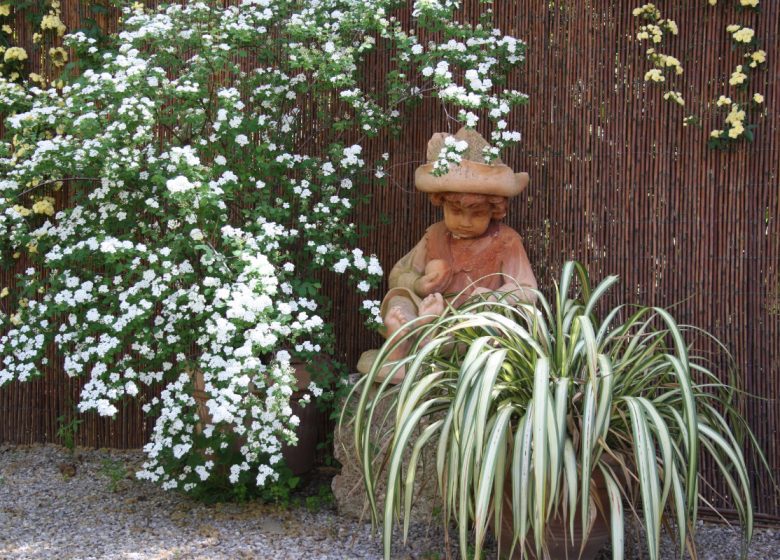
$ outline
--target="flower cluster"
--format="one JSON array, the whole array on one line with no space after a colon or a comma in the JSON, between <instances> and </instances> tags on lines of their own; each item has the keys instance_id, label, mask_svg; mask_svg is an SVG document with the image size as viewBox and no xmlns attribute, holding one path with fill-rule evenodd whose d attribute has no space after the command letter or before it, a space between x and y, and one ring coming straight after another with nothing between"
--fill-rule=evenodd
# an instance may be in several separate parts
<instances>
[{"instance_id":1,"label":"flower cluster","mask_svg":"<svg viewBox=\"0 0 780 560\"><path fill-rule=\"evenodd\" d=\"M669 88L663 95L663 99L681 106L685 106L685 100L680 90L674 89L673 78L681 76L683 72L682 64L677 58L657 51L655 47L661 45L666 33L678 35L678 25L672 20L662 18L660 8L649 3L633 9L633 15L644 22L639 28L636 37L639 41L648 41L656 45L647 49L646 54L654 66L644 74L644 80L649 83L662 84ZM725 127L710 131L709 146L717 148L726 148L743 139L752 140L755 125L747 123L747 112L761 105L764 98L759 92L732 103L732 99L722 94L715 104L717 108L728 106L729 111L725 118ZM738 65L730 75L728 81L729 85L744 91L748 90L750 73L766 62L766 52L758 47L758 40L753 28L738 24L727 25L726 30L735 48L746 48L750 49L744 55L745 63ZM759 0L735 0L738 9L744 11L757 11ZM683 118L683 126L701 121L696 115L689 115ZM715 6L718 0L708 0L709 6ZM671 69L671 76L664 73Z\"/></svg>"},{"instance_id":2,"label":"flower cluster","mask_svg":"<svg viewBox=\"0 0 780 560\"><path fill-rule=\"evenodd\" d=\"M446 174L452 166L457 166L462 160L462 154L466 152L469 146L467 141L457 139L453 136L447 136L444 141L443 146L433 166L433 175L440 176Z\"/></svg>"},{"instance_id":3,"label":"flower cluster","mask_svg":"<svg viewBox=\"0 0 780 560\"><path fill-rule=\"evenodd\" d=\"M27 52L24 48L16 46L12 46L15 41L15 34L12 26L14 19L9 2L0 2L0 75L4 76L11 81L15 82L20 80L23 75L24 61L28 60L29 56Z\"/></svg>"},{"instance_id":4,"label":"flower cluster","mask_svg":"<svg viewBox=\"0 0 780 560\"><path fill-rule=\"evenodd\" d=\"M752 141L754 137L754 131L757 125L748 121L751 110L760 108L764 100L763 95L755 92L751 95L749 88L750 74L766 63L766 51L757 47L758 39L753 28L739 24L731 24L726 27L726 32L735 48L743 48L747 49L743 56L746 62L737 65L730 75L728 81L729 86L736 88L735 100L725 95L720 95L714 106L728 110L724 119L723 127L711 130L709 141L710 146L715 148L726 149L743 140ZM758 9L759 0L739 0L739 8L743 10L754 11Z\"/></svg>"},{"instance_id":5,"label":"flower cluster","mask_svg":"<svg viewBox=\"0 0 780 560\"><path fill-rule=\"evenodd\" d=\"M154 12L137 5L126 8L114 48L99 50L94 38L80 31L63 37L79 58L101 61L60 88L28 87L0 78L0 113L7 115L0 153L0 261L11 264L23 254L32 264L3 295L0 313L0 385L41 375L49 345L63 356L65 374L86 378L78 409L113 417L123 400L160 390L143 408L155 420L141 477L193 493L215 479L241 489L271 486L280 474L282 444L295 441L296 418L289 403L296 386L289 361L332 352L331 302L320 287L323 274L338 273L366 298L384 273L377 258L356 247L359 232L351 217L371 181L383 173L387 155L372 160L364 140L399 127L406 104L432 94L472 127L486 114L503 146L520 140L505 122L511 107L526 101L524 94L497 86L523 58L524 44L487 26L451 22L455 1L418 2L415 29L434 38L424 44L392 14L398 3L390 0L323 0L295 3L245 0L228 8L200 2L163 6ZM380 44L394 54L398 70L389 73L382 91L365 90L361 72L367 55ZM370 325L380 324L378 301L366 299L361 309ZM60 29L52 16L42 32L59 35Z\"/></svg>"},{"instance_id":6,"label":"flower cluster","mask_svg":"<svg viewBox=\"0 0 780 560\"><path fill-rule=\"evenodd\" d=\"M452 107L459 123L467 128L476 128L482 112L492 124L491 145L483 154L484 160L489 163L498 157L500 151L520 141L520 132L508 129L507 117L513 107L527 103L529 98L525 93L500 87L510 70L525 60L525 43L490 26L492 12L488 9L482 12L479 25L468 25L452 21L453 13L460 3L454 0L421 1L415 2L415 12L419 14L420 22L428 22L430 31L442 34L440 42L428 41L426 45L420 44L415 37L410 37L410 54L400 56L416 66L424 81L419 84L419 91L433 90L442 102Z\"/></svg>"},{"instance_id":7,"label":"flower cluster","mask_svg":"<svg viewBox=\"0 0 780 560\"><path fill-rule=\"evenodd\" d=\"M69 70L62 71L69 59L69 54L60 44L67 28L62 19L61 0L30 0L22 3L13 3L16 14L12 14L8 2L0 3L0 73L12 82L22 82L27 80L40 87L45 87L50 80L60 88L69 78ZM33 42L31 52L19 47L7 46L16 41L18 35L31 36ZM91 36L101 36L100 29L93 18L84 18ZM42 68L40 73L26 71L29 60L39 60ZM13 15L24 16L24 29L16 29L12 26L22 19ZM104 6L96 7L87 1L87 8L103 11L108 11ZM60 79L53 78L50 74L60 74ZM47 58L50 64L46 64Z\"/></svg>"},{"instance_id":8,"label":"flower cluster","mask_svg":"<svg viewBox=\"0 0 780 560\"><path fill-rule=\"evenodd\" d=\"M755 39L755 31L751 28L742 26L737 24L727 26L726 31L730 33L732 41L738 44L752 44Z\"/></svg>"},{"instance_id":9,"label":"flower cluster","mask_svg":"<svg viewBox=\"0 0 780 560\"><path fill-rule=\"evenodd\" d=\"M680 91L668 91L663 96L664 100L670 100L676 103L681 106L685 105L685 101Z\"/></svg>"},{"instance_id":10,"label":"flower cluster","mask_svg":"<svg viewBox=\"0 0 780 560\"><path fill-rule=\"evenodd\" d=\"M633 10L633 16L650 23L641 25L636 35L638 41L649 41L655 45L660 46L664 39L666 33L677 36L679 32L677 24L674 20L662 18L660 10L651 2ZM658 52L655 47L651 47L646 50L646 57L652 62L653 67L644 74L644 82L659 84L667 82L664 72L671 70L675 76L683 75L683 67L679 60L673 56ZM680 91L669 90L663 94L663 100L670 100L680 105L684 105L685 101Z\"/></svg>"}]
</instances>

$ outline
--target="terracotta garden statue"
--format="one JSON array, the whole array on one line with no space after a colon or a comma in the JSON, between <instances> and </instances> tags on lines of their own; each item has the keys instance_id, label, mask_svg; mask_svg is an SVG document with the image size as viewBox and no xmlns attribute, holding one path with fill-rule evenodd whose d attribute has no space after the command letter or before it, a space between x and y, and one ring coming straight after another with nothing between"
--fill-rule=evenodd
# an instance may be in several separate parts
<instances>
[{"instance_id":1,"label":"terracotta garden statue","mask_svg":"<svg viewBox=\"0 0 780 560\"><path fill-rule=\"evenodd\" d=\"M516 173L499 161L487 165L482 159L482 150L488 144L476 131L461 129L455 136L456 141L465 140L469 146L460 164L441 176L433 176L434 163L449 134L436 133L428 143L427 163L417 168L415 175L416 189L429 194L431 203L444 209L444 220L432 225L415 247L395 264L388 277L389 289L382 302L381 313L384 323L383 335L388 338L403 328L405 324L419 317L429 316L431 320L442 313L448 303L456 307L473 295L498 291L517 301L534 302L535 294L527 288L535 289L537 284L520 236L513 228L499 222L506 214L507 199L522 192L530 180L527 173ZM365 374L373 362L374 352L365 353L357 367ZM408 343L395 349L390 359L399 359L408 352ZM398 373L396 382L403 376Z\"/></svg>"}]
</instances>

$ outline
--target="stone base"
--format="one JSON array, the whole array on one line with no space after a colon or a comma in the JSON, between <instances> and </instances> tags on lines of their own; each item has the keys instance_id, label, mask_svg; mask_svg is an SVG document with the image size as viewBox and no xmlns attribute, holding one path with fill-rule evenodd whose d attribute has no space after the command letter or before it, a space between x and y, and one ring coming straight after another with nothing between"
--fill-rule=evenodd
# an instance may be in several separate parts
<instances>
[{"instance_id":1,"label":"stone base","mask_svg":"<svg viewBox=\"0 0 780 560\"><path fill-rule=\"evenodd\" d=\"M349 401L344 423L340 431L337 425L334 440L334 455L342 466L341 471L332 481L332 488L339 514L356 519L367 521L371 519L370 507L359 461L354 446L354 436L353 425L349 420L359 400L359 395L357 394ZM435 460L436 450L435 441L430 441L422 453L416 472L410 521L418 523L439 522L440 500L438 493ZM386 451L389 440L387 433L394 420L394 414L380 425L389 408L386 398L374 415L375 425L371 431L372 442L376 445L377 452L373 463L375 471L388 460ZM383 513L386 482L386 471L383 472L375 489L377 506L381 517ZM405 455L402 471L402 482L405 476L411 449ZM422 429L428 424L423 421ZM357 381L357 375L350 380ZM371 388L372 396L376 388Z\"/></svg>"}]
</instances>

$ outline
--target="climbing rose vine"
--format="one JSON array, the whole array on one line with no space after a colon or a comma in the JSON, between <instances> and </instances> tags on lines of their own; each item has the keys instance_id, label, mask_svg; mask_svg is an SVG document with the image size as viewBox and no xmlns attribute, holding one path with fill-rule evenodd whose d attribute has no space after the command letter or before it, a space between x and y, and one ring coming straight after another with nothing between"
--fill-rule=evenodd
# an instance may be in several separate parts
<instances>
[{"instance_id":1,"label":"climbing rose vine","mask_svg":"<svg viewBox=\"0 0 780 560\"><path fill-rule=\"evenodd\" d=\"M767 52L761 48L759 39L751 27L736 23L727 26L723 31L733 49L742 52L744 62L731 71L728 82L731 93L721 95L708 106L709 111L724 113L723 127L710 130L708 144L711 148L727 149L745 140L752 142L757 124L750 122L751 116L764 110L764 94L751 90L749 79L753 73L765 67ZM678 26L674 20L663 18L660 10L654 3L646 3L634 9L632 13L641 23L636 34L636 40L650 44L646 51L647 59L654 65L645 73L644 80L650 84L658 85L667 90L663 95L663 100L675 103L681 107L685 106L684 95L678 90L673 89L673 83L680 87L684 70L679 59L660 52L668 36L678 36ZM731 0L720 2L724 7L730 3L740 19L754 12L759 12L759 0ZM683 126L701 123L702 117L694 114L690 114L682 119ZM708 6L718 6L718 0L707 0Z\"/></svg>"},{"instance_id":2,"label":"climbing rose vine","mask_svg":"<svg viewBox=\"0 0 780 560\"><path fill-rule=\"evenodd\" d=\"M148 395L147 386L159 387L159 395L143 405L155 421L140 476L170 488L197 491L216 479L243 490L271 487L280 475L282 443L295 441L296 418L289 403L295 386L290 357L328 353L333 339L328 300L318 282L324 272L343 274L357 292L368 293L383 275L377 259L357 248L358 230L349 217L370 182L381 184L386 156L370 161L366 142L378 135L398 131L406 104L434 94L459 121L473 128L481 118L488 121L496 149L520 140L504 119L512 107L526 101L525 94L503 88L508 73L523 60L525 44L492 28L489 9L473 24L455 22L457 2L418 1L413 6L412 32L392 14L407 4L386 0L248 0L226 8L219 2L190 2L149 11L139 4L123 7L123 26L109 49L97 49L94 39L79 31L64 38L87 70L58 90L0 80L0 113L4 114L7 134L0 145L0 250L3 264L13 266L22 255L32 264L0 293L0 385L40 376L47 361L46 349L53 344L66 375L86 377L78 409L113 417L124 400ZM392 66L381 89L369 89L362 80L367 55L378 48L392 55ZM362 306L369 323L378 323L378 302L367 298ZM488 150L485 160L497 158L498 150ZM422 41L415 32L438 39Z\"/></svg>"}]
</instances>

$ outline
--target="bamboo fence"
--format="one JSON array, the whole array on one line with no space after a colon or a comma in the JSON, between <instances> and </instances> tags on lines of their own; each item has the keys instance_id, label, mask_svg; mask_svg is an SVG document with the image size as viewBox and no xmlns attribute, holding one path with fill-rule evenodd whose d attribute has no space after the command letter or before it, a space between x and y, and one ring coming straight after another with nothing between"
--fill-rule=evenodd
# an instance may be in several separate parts
<instances>
[{"instance_id":1,"label":"bamboo fence","mask_svg":"<svg viewBox=\"0 0 780 560\"><path fill-rule=\"evenodd\" d=\"M741 14L726 6L709 7L706 1L657 2L663 13L679 24L679 36L663 49L681 60L684 67L686 110L662 100L662 89L644 85L644 47L632 39L637 26L630 9L642 3L619 0L558 0L554 2L497 0L494 4L496 26L529 44L527 63L513 79L513 87L530 95L530 105L513 111L508 127L523 131L524 141L503 159L516 170L529 171L532 185L511 204L506 222L521 233L541 287L550 290L564 260L575 258L586 264L595 280L617 273L621 280L609 303L627 302L671 307L679 322L710 330L732 351L747 394L742 407L768 459L774 479L780 481L780 237L780 94L776 78L780 73L780 51L775 49L780 31L780 2L763 0L761 15ZM410 115L402 138L377 140L369 149L391 154L389 185L374 190L372 203L358 210L357 221L376 225L362 242L364 249L378 254L386 271L421 237L426 227L440 218L424 196L413 189L413 170L423 160L427 141L433 132L453 129L437 102L424 102ZM725 26L737 22L754 27L768 53L768 66L751 78L751 90L764 94L767 110L759 117L755 142L730 152L713 151L706 146L708 129L721 127L722 118L705 111L704 129L681 126L685 112L700 113L720 94L729 94L728 77L740 60L729 47ZM57 441L58 418L71 419L82 381L65 378L54 365L44 379L0 388L0 441L24 443ZM334 278L326 278L325 288L333 299L339 358L353 365L362 351L380 343L380 338L367 332L356 312L363 297ZM76 442L88 446L141 447L150 431L137 403L127 403L113 422L84 414ZM750 461L756 512L772 525L780 522L780 497L759 464ZM63 1L63 18L69 29L78 27L86 2ZM373 58L367 80L382 79L390 61L380 53ZM729 508L720 483L706 472L714 487L706 495L718 508ZM106 30L116 30L116 15L97 18ZM478 4L469 0L464 9L467 16ZM29 37L21 35L22 46L31 45ZM0 276L0 287L12 279Z\"/></svg>"}]
</instances>

